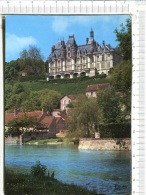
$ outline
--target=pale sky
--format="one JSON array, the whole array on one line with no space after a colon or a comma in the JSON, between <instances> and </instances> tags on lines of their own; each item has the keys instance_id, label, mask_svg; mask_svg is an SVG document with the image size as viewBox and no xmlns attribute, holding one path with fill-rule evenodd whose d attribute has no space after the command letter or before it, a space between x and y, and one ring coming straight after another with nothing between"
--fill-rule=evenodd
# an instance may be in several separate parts
<instances>
[{"instance_id":1,"label":"pale sky","mask_svg":"<svg viewBox=\"0 0 146 195\"><path fill-rule=\"evenodd\" d=\"M23 49L27 49L29 45L36 45L40 49L42 54L44 57L44 61L46 61L50 53L52 46L56 44L60 40L64 40L66 43L69 35L74 35L77 45L82 45L86 43L86 38L90 36L90 31L92 27L94 33L95 41L102 45L103 39L106 44L110 44L112 47L116 47L119 44L116 40L116 35L113 31L117 28L120 29L120 23L126 24L126 19L131 16L125 15L112 15L106 16L108 15L98 16L81 16L77 15L73 16L28 16L30 15L23 16L19 16L12 15L14 16L6 16L6 61L8 62L12 60L15 60L20 57L20 53Z\"/></svg>"}]
</instances>

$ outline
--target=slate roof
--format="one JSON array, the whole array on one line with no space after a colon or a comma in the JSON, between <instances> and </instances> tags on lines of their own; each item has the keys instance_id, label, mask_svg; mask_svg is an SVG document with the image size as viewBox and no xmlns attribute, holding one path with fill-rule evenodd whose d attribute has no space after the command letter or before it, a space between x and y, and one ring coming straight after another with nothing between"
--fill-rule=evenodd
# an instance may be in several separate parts
<instances>
[{"instance_id":1,"label":"slate roof","mask_svg":"<svg viewBox=\"0 0 146 195\"><path fill-rule=\"evenodd\" d=\"M86 89L86 92L92 92L97 91L102 89L106 89L110 88L110 84L108 83L104 83L106 84L100 84L88 85Z\"/></svg>"}]
</instances>

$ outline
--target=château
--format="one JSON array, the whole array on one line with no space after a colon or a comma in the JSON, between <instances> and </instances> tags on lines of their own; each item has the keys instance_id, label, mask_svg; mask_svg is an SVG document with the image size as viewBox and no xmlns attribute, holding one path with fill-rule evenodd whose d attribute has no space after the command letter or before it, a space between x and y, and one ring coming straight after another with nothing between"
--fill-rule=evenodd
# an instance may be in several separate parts
<instances>
[{"instance_id":1,"label":"ch\u00e2teau","mask_svg":"<svg viewBox=\"0 0 146 195\"><path fill-rule=\"evenodd\" d=\"M49 78L57 79L61 78L72 78L82 76L87 76L91 77L96 75L97 74L104 74L109 75L110 73L110 69L111 69L122 60L122 57L120 53L115 49L110 46L110 44L106 45L104 40L100 46L94 39L94 31L91 29L89 38L86 38L86 44L82 45L77 45L74 35L71 36L70 35L66 44L63 40L58 42L56 45L52 46L52 50L49 56L48 61L48 65L47 80L49 80Z\"/></svg>"}]
</instances>

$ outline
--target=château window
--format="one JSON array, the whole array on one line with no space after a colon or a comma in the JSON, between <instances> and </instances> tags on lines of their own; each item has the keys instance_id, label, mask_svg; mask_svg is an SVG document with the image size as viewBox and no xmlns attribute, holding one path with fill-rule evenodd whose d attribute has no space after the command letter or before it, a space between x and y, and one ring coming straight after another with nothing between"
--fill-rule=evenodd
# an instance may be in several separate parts
<instances>
[{"instance_id":1,"label":"ch\u00e2teau window","mask_svg":"<svg viewBox=\"0 0 146 195\"><path fill-rule=\"evenodd\" d=\"M69 51L68 56L69 58L71 56Z\"/></svg>"},{"instance_id":2,"label":"ch\u00e2teau window","mask_svg":"<svg viewBox=\"0 0 146 195\"><path fill-rule=\"evenodd\" d=\"M110 62L107 62L107 68L110 68Z\"/></svg>"},{"instance_id":3,"label":"ch\u00e2teau window","mask_svg":"<svg viewBox=\"0 0 146 195\"><path fill-rule=\"evenodd\" d=\"M68 47L68 51L70 51L70 47Z\"/></svg>"},{"instance_id":4,"label":"ch\u00e2teau window","mask_svg":"<svg viewBox=\"0 0 146 195\"><path fill-rule=\"evenodd\" d=\"M104 61L104 55L102 55L102 61Z\"/></svg>"}]
</instances>

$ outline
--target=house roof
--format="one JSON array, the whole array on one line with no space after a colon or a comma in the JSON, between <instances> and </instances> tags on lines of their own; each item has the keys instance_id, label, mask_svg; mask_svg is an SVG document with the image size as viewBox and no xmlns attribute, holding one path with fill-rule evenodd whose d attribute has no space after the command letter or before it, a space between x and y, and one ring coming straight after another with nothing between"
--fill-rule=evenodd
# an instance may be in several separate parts
<instances>
[{"instance_id":1,"label":"house roof","mask_svg":"<svg viewBox=\"0 0 146 195\"><path fill-rule=\"evenodd\" d=\"M40 123L42 124L44 128L48 128L55 122L56 124L55 117L51 116L45 116L41 121Z\"/></svg>"},{"instance_id":2,"label":"house roof","mask_svg":"<svg viewBox=\"0 0 146 195\"><path fill-rule=\"evenodd\" d=\"M59 115L63 120L67 121L68 117L66 114L60 113Z\"/></svg>"},{"instance_id":3,"label":"house roof","mask_svg":"<svg viewBox=\"0 0 146 195\"><path fill-rule=\"evenodd\" d=\"M100 84L88 85L86 89L86 92L92 92L97 91L102 89L106 89L110 88L110 84L108 83L104 83L106 84Z\"/></svg>"},{"instance_id":4,"label":"house roof","mask_svg":"<svg viewBox=\"0 0 146 195\"><path fill-rule=\"evenodd\" d=\"M12 120L15 118L21 117L24 116L25 113L27 116L36 116L39 120L43 114L42 115L42 111L32 111L34 112L29 112L23 113L25 112L19 112L19 113L15 115L14 113L5 113L5 125L6 125Z\"/></svg>"},{"instance_id":5,"label":"house roof","mask_svg":"<svg viewBox=\"0 0 146 195\"><path fill-rule=\"evenodd\" d=\"M65 95L59 100L61 100L65 97L67 97L71 100L75 100L78 96L79 95Z\"/></svg>"}]
</instances>

